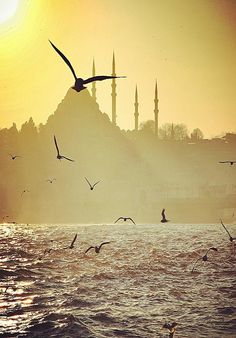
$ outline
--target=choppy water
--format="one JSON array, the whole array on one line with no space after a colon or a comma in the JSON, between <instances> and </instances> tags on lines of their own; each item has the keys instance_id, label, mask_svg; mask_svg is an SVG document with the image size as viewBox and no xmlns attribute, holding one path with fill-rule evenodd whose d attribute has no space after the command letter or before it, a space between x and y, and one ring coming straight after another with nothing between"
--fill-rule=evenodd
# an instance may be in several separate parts
<instances>
[{"instance_id":1,"label":"choppy water","mask_svg":"<svg viewBox=\"0 0 236 338\"><path fill-rule=\"evenodd\" d=\"M168 333L160 329L166 320L179 322L175 337L236 337L236 250L228 240L227 235L220 225L139 225L92 225L88 226L74 225L0 225L0 337L110 337L138 337L143 338L168 337ZM217 247L219 252L209 252L209 262L199 262L195 272L191 273L193 262L211 246ZM84 256L84 251L91 245L97 245L104 241L112 241L112 244L104 245L99 254L90 251ZM60 249L70 244L75 233L79 233L74 249ZM52 247L56 250L40 259L44 250ZM233 236L236 232L236 226L229 226Z\"/></svg>"}]
</instances>

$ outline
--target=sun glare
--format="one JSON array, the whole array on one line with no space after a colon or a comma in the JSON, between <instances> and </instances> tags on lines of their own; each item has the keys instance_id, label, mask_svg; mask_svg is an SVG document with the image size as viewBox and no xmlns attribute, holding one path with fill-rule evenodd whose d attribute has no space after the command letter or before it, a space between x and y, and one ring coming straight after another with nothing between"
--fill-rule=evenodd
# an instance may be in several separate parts
<instances>
[{"instance_id":1,"label":"sun glare","mask_svg":"<svg viewBox=\"0 0 236 338\"><path fill-rule=\"evenodd\" d=\"M17 9L18 3L20 1L16 0L0 0L0 24L3 23L12 17L15 13Z\"/></svg>"}]
</instances>

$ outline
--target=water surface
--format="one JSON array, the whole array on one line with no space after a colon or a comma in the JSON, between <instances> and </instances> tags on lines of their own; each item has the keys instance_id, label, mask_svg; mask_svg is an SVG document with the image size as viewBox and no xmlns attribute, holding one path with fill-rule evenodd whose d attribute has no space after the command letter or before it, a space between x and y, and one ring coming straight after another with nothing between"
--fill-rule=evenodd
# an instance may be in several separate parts
<instances>
[{"instance_id":1,"label":"water surface","mask_svg":"<svg viewBox=\"0 0 236 338\"><path fill-rule=\"evenodd\" d=\"M137 337L143 338L168 337L168 332L162 331L161 327L165 321L175 321L179 323L175 337L236 337L236 249L229 241L225 232L220 225L182 225L178 224L142 225L117 224L113 225L18 225L2 224L0 230L0 337L78 337L82 338L109 337ZM218 247L218 252L209 252L209 262L199 262L194 273L191 273L193 262L211 246ZM99 254L91 250L84 256L85 250L92 245L98 245L105 240L112 243L103 246ZM76 232L78 237L73 250L63 248L69 245ZM236 233L236 225L227 226L234 237ZM54 248L50 254L43 255L44 249Z\"/></svg>"}]
</instances>

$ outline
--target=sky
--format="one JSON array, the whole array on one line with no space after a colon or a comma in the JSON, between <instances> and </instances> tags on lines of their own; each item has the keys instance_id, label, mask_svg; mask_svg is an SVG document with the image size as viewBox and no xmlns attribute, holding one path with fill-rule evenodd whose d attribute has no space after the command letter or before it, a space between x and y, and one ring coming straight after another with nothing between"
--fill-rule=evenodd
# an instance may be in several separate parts
<instances>
[{"instance_id":1,"label":"sky","mask_svg":"<svg viewBox=\"0 0 236 338\"><path fill-rule=\"evenodd\" d=\"M139 102L139 123L154 118L154 87L157 80L159 99L159 125L169 122L186 124L190 132L195 128L200 128L206 137L212 137L227 132L236 132L236 1L232 0L66 0L19 0L14 14L5 21L1 6L14 0L0 0L0 70L1 74L0 89L0 128L10 127L15 121L18 127L32 116L36 124L46 123L48 116L53 113L73 83L73 75L49 44L48 38L69 58L78 76L84 78L91 76L93 57L95 61L97 75L110 75L111 71L113 50L116 58L116 74L128 77L117 81L117 124L123 129L134 129L134 99L136 83L138 88ZM111 81L97 82L97 98L101 111L107 113L111 118Z\"/></svg>"}]
</instances>

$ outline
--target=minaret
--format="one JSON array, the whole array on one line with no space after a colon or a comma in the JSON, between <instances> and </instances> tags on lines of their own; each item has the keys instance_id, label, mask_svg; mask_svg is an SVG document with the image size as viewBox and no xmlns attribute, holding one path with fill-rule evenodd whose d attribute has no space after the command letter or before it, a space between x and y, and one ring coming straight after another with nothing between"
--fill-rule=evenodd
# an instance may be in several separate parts
<instances>
[{"instance_id":1,"label":"minaret","mask_svg":"<svg viewBox=\"0 0 236 338\"><path fill-rule=\"evenodd\" d=\"M92 83L92 87L91 91L92 93L92 97L96 102L96 83L94 80ZM92 75L94 78L95 74L95 63L93 59Z\"/></svg>"},{"instance_id":2,"label":"minaret","mask_svg":"<svg viewBox=\"0 0 236 338\"><path fill-rule=\"evenodd\" d=\"M158 112L159 114L158 105L158 100L159 102L158 97L157 82L156 80L155 89L155 93L154 104L155 104L154 108L154 112L155 128L155 134L158 138Z\"/></svg>"},{"instance_id":3,"label":"minaret","mask_svg":"<svg viewBox=\"0 0 236 338\"><path fill-rule=\"evenodd\" d=\"M117 97L116 90L116 83L115 79L112 79L112 85L111 83L112 91L112 95L111 93L112 99L112 122L115 126L116 124L116 95ZM112 69L112 76L116 76L115 69L115 59L114 52L113 52Z\"/></svg>"},{"instance_id":4,"label":"minaret","mask_svg":"<svg viewBox=\"0 0 236 338\"><path fill-rule=\"evenodd\" d=\"M139 103L138 102L138 95L137 86L136 84L135 97L135 104L134 102L135 110L135 114L134 112L135 120L135 131L138 131L138 119L139 115L138 108Z\"/></svg>"}]
</instances>

